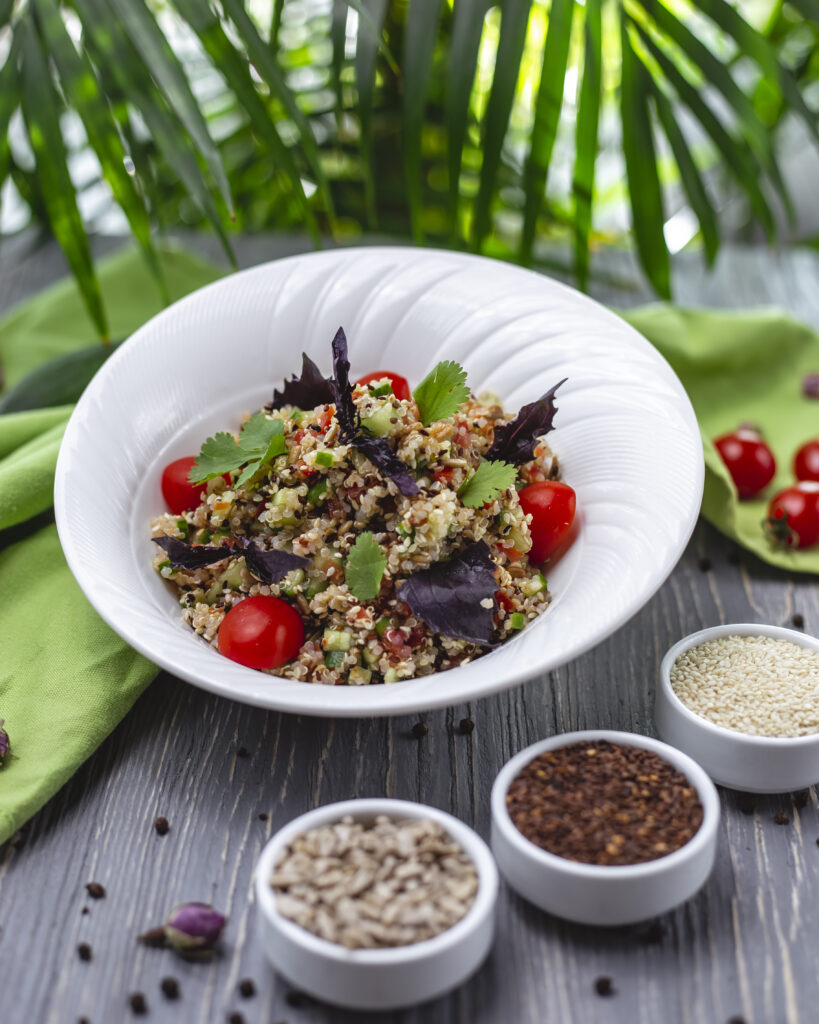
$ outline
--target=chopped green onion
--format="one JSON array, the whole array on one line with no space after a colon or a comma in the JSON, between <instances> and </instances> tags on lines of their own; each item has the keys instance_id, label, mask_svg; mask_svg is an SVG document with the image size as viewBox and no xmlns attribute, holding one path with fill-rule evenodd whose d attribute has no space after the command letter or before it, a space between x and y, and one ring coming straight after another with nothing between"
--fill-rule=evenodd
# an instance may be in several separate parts
<instances>
[{"instance_id":1,"label":"chopped green onion","mask_svg":"<svg viewBox=\"0 0 819 1024\"><path fill-rule=\"evenodd\" d=\"M325 655L325 663L328 668L337 668L341 667L345 660L346 656L346 652L341 650L328 650Z\"/></svg>"},{"instance_id":2,"label":"chopped green onion","mask_svg":"<svg viewBox=\"0 0 819 1024\"><path fill-rule=\"evenodd\" d=\"M213 536L212 532L208 528L204 528L197 532L195 539L196 543L206 544L211 540Z\"/></svg>"},{"instance_id":3,"label":"chopped green onion","mask_svg":"<svg viewBox=\"0 0 819 1024\"><path fill-rule=\"evenodd\" d=\"M164 568L172 566L170 560L167 559L157 564L156 569L157 571L161 571Z\"/></svg>"},{"instance_id":4,"label":"chopped green onion","mask_svg":"<svg viewBox=\"0 0 819 1024\"><path fill-rule=\"evenodd\" d=\"M327 451L317 451L315 460L316 464L325 467L332 467L334 464L334 457L332 453Z\"/></svg>"},{"instance_id":5,"label":"chopped green onion","mask_svg":"<svg viewBox=\"0 0 819 1024\"><path fill-rule=\"evenodd\" d=\"M304 592L304 596L309 600L316 596L319 593L325 590L329 587L330 583L328 579L314 578L308 584Z\"/></svg>"},{"instance_id":6,"label":"chopped green onion","mask_svg":"<svg viewBox=\"0 0 819 1024\"><path fill-rule=\"evenodd\" d=\"M186 519L182 518L177 521L176 525L178 530L182 533L186 539L189 535L190 526Z\"/></svg>"},{"instance_id":7,"label":"chopped green onion","mask_svg":"<svg viewBox=\"0 0 819 1024\"><path fill-rule=\"evenodd\" d=\"M510 628L516 630L522 629L525 625L525 615L521 612L514 612L510 617L509 622Z\"/></svg>"},{"instance_id":8,"label":"chopped green onion","mask_svg":"<svg viewBox=\"0 0 819 1024\"><path fill-rule=\"evenodd\" d=\"M390 619L387 617L382 617L376 622L375 627L376 632L379 637L383 636L390 625Z\"/></svg>"},{"instance_id":9,"label":"chopped green onion","mask_svg":"<svg viewBox=\"0 0 819 1024\"><path fill-rule=\"evenodd\" d=\"M322 479L309 488L306 496L309 504L313 505L317 505L321 503L329 490L329 486L326 479Z\"/></svg>"},{"instance_id":10,"label":"chopped green onion","mask_svg":"<svg viewBox=\"0 0 819 1024\"><path fill-rule=\"evenodd\" d=\"M393 393L393 389L390 381L386 381L375 388L370 385L370 394L374 397L381 397Z\"/></svg>"},{"instance_id":11,"label":"chopped green onion","mask_svg":"<svg viewBox=\"0 0 819 1024\"><path fill-rule=\"evenodd\" d=\"M352 645L352 632L348 630L337 630L327 627L324 631L322 645L326 651L349 651Z\"/></svg>"}]
</instances>

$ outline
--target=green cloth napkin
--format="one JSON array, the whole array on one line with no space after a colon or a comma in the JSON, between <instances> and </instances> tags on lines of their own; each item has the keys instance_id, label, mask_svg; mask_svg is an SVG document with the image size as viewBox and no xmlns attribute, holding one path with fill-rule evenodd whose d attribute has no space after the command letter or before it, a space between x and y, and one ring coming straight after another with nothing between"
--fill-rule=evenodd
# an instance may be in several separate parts
<instances>
[{"instance_id":1,"label":"green cloth napkin","mask_svg":"<svg viewBox=\"0 0 819 1024\"><path fill-rule=\"evenodd\" d=\"M13 756L0 769L0 843L4 842L59 789L114 728L156 674L157 668L126 645L98 616L79 589L63 557L55 526L33 518L51 508L57 453L71 406L0 415L0 575L7 598L0 606L0 633L3 656L0 660L0 713L11 740ZM93 330L72 281L65 280L16 308L0 324L0 360L9 386L45 360L92 343ZM161 308L160 300L139 256L130 248L105 261L98 270L115 337L125 337ZM217 278L220 270L172 247L161 253L172 297L177 298Z\"/></svg>"},{"instance_id":2,"label":"green cloth napkin","mask_svg":"<svg viewBox=\"0 0 819 1024\"><path fill-rule=\"evenodd\" d=\"M122 641L99 618L80 592L62 556L55 528L32 518L51 507L56 456L70 407L0 415L0 576L11 599L0 605L0 634L4 641L0 680L0 717L5 719L15 756L0 769L0 844L43 805L114 728L158 671ZM773 310L743 314L685 311L669 306L653 306L622 314L665 355L687 388L704 431L707 473L703 512L715 525L769 562L791 569L819 572L819 551L776 552L765 543L759 527L766 501L738 503L727 473L709 440L746 419L762 425L781 465L774 486L787 484L790 456L799 443L817 432L819 405L801 397L799 387L802 373L819 370L819 336ZM45 360L88 345L94 334L72 281L65 280L12 311L0 325L0 359L8 387ZM99 275L115 338L126 336L161 308L156 290L135 250L128 248L100 264ZM161 254L173 299L216 279L222 272L179 249L169 247Z\"/></svg>"}]
</instances>

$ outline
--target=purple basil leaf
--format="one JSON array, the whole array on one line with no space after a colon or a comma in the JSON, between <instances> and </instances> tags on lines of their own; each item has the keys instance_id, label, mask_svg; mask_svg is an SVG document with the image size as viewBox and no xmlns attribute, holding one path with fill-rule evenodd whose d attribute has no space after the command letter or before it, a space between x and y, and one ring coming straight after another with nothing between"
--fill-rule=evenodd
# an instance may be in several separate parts
<instances>
[{"instance_id":1,"label":"purple basil leaf","mask_svg":"<svg viewBox=\"0 0 819 1024\"><path fill-rule=\"evenodd\" d=\"M303 364L300 376L293 375L290 379L285 381L281 389L274 390L271 407L276 408L291 406L304 410L310 410L319 405L331 403L334 399L334 395L331 381L323 377L319 369L306 353L303 353Z\"/></svg>"},{"instance_id":2,"label":"purple basil leaf","mask_svg":"<svg viewBox=\"0 0 819 1024\"><path fill-rule=\"evenodd\" d=\"M283 550L262 550L246 538L242 538L240 542L244 550L246 566L251 573L266 584L276 584L291 571L298 568L302 568L310 564L310 560Z\"/></svg>"},{"instance_id":3,"label":"purple basil leaf","mask_svg":"<svg viewBox=\"0 0 819 1024\"><path fill-rule=\"evenodd\" d=\"M229 547L221 546L192 545L172 537L164 536L151 539L166 552L172 567L193 570L207 566L231 556L233 552Z\"/></svg>"},{"instance_id":4,"label":"purple basil leaf","mask_svg":"<svg viewBox=\"0 0 819 1024\"><path fill-rule=\"evenodd\" d=\"M493 442L485 457L489 460L503 461L513 465L521 465L533 460L537 440L552 429L554 417L557 411L554 401L555 392L568 379L565 378L534 402L522 407L514 420L495 429Z\"/></svg>"},{"instance_id":5,"label":"purple basil leaf","mask_svg":"<svg viewBox=\"0 0 819 1024\"><path fill-rule=\"evenodd\" d=\"M398 598L408 604L414 615L423 621L431 631L488 646L493 645L492 635L494 630L494 593L497 588L494 574L497 567L491 557L488 545L482 540L476 542L448 561L434 564L430 568L414 573L398 588ZM481 600L492 599L492 607L486 608L481 605Z\"/></svg>"},{"instance_id":6,"label":"purple basil leaf","mask_svg":"<svg viewBox=\"0 0 819 1024\"><path fill-rule=\"evenodd\" d=\"M349 380L350 364L348 358L348 349L346 337L343 328L339 327L332 344L334 376L330 382L336 407L336 418L339 424L342 439L347 442L351 441L359 428L359 420L358 413L352 398L352 387Z\"/></svg>"},{"instance_id":7,"label":"purple basil leaf","mask_svg":"<svg viewBox=\"0 0 819 1024\"><path fill-rule=\"evenodd\" d=\"M384 475L392 480L403 495L410 496L419 493L420 489L418 484L409 471L408 467L400 459L385 438L374 437L359 435L352 438L353 445L369 459L380 471Z\"/></svg>"}]
</instances>

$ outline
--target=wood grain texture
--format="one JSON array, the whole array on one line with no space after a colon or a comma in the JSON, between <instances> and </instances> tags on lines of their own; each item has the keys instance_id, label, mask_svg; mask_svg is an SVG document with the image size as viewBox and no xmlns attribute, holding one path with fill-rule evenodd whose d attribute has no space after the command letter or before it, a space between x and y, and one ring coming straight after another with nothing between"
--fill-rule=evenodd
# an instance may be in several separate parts
<instances>
[{"instance_id":1,"label":"wood grain texture","mask_svg":"<svg viewBox=\"0 0 819 1024\"><path fill-rule=\"evenodd\" d=\"M0 1020L5 1024L63 1024L85 1017L94 1024L129 1021L128 993L145 993L152 1022L222 1022L238 1010L249 1024L351 1024L362 1017L310 1002L290 1006L288 984L272 974L255 941L252 871L262 846L279 826L312 806L350 797L385 795L423 801L453 813L488 835L490 785L503 762L529 742L557 732L598 726L652 733L652 691L662 653L683 634L723 621L764 621L787 626L798 611L808 631L819 634L819 589L815 579L784 574L743 553L701 522L683 558L654 599L617 634L577 661L511 692L424 716L430 732L419 741L410 734L416 718L332 722L264 712L219 699L162 674L110 738L18 837L0 849ZM447 997L405 1013L367 1016L372 1022L443 1024L586 1024L592 1022L719 1024L737 1016L752 1024L810 1024L817 1020L819 923L819 808L815 793L749 798L722 791L723 817L716 868L708 886L689 903L649 926L605 930L571 925L551 918L503 890L495 950L478 976ZM743 307L774 303L819 329L819 254L730 248L710 276L688 255L675 260L676 299L684 304ZM208 900L230 915L221 957L210 963L190 963L135 943L135 934L161 921L174 902ZM0 309L63 274L63 259L52 246L33 252L4 249L0 262ZM627 287L597 283L596 297L622 307L647 299L628 257L610 253L600 264ZM245 266L306 247L304 241L260 238L242 240L236 248ZM160 994L159 980L171 974L180 982L181 999L171 1004ZM594 979L611 976L616 994L606 998L595 995ZM83 888L92 879L106 885L106 899L91 901ZM170 820L170 832L160 838L151 825L160 813ZM258 994L242 1000L236 985L252 978ZM77 943L90 943L94 958L87 964L76 955ZM457 723L470 715L475 731L462 736ZM791 816L787 826L773 823L779 810Z\"/></svg>"}]
</instances>

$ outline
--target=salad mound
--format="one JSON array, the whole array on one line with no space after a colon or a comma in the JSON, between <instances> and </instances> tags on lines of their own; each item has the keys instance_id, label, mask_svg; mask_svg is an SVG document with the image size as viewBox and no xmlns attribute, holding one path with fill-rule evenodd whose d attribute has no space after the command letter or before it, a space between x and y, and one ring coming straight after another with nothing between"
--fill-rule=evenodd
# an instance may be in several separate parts
<instances>
[{"instance_id":1,"label":"salad mound","mask_svg":"<svg viewBox=\"0 0 819 1024\"><path fill-rule=\"evenodd\" d=\"M464 664L508 639L545 610L551 597L540 565L562 541L574 515L574 492L559 480L558 460L541 438L553 427L556 387L512 417L492 395L472 396L460 365L442 362L412 391L398 374L376 372L351 384L346 339L341 328L333 341L333 377L326 378L305 354L301 374L285 382L265 408L245 418L238 433L219 433L205 441L197 458L178 460L165 468L162 491L171 510L151 521L155 571L176 587L184 619L199 636L236 661L280 676L314 683L360 685L395 682Z\"/></svg>"}]
</instances>

